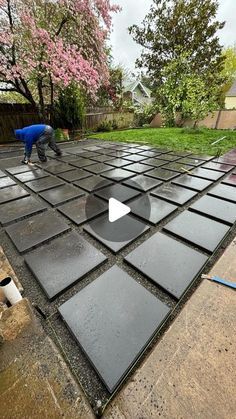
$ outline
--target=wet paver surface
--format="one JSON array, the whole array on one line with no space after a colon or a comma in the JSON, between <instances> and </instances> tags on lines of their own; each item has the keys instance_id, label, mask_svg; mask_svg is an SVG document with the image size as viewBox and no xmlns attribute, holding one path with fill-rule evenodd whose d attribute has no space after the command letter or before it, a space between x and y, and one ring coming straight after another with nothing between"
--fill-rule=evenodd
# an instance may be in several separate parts
<instances>
[{"instance_id":1,"label":"wet paver surface","mask_svg":"<svg viewBox=\"0 0 236 419\"><path fill-rule=\"evenodd\" d=\"M57 158L52 151L48 152L48 162L44 164L36 162L34 166L19 165L20 158L0 160L0 219L2 237L10 249L11 263L21 267L20 277L28 295L37 301L50 317L50 324L88 396L92 404L100 399L104 405L109 397L132 371L137 360L156 337L168 316L194 286L199 277L236 228L236 158L231 156L219 158L182 152L177 152L145 145L89 140L63 146L63 156ZM108 200L114 198L130 207L131 213L112 224L108 219ZM30 283L24 281L24 277L30 278Z\"/></svg>"}]
</instances>

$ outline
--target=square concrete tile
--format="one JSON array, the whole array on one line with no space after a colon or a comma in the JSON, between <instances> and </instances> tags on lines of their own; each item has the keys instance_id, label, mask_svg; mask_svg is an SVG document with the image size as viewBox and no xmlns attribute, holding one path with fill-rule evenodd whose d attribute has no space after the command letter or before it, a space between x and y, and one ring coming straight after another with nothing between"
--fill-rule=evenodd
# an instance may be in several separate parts
<instances>
[{"instance_id":1,"label":"square concrete tile","mask_svg":"<svg viewBox=\"0 0 236 419\"><path fill-rule=\"evenodd\" d=\"M164 154L158 157L161 159L167 162L174 162L180 160L181 157L179 156L174 155L170 153L166 154Z\"/></svg>"},{"instance_id":2,"label":"square concrete tile","mask_svg":"<svg viewBox=\"0 0 236 419\"><path fill-rule=\"evenodd\" d=\"M69 163L73 161L78 160L78 159L77 155L67 154L69 155L64 155L61 157L57 157L57 160L60 161L67 163Z\"/></svg>"},{"instance_id":3,"label":"square concrete tile","mask_svg":"<svg viewBox=\"0 0 236 419\"><path fill-rule=\"evenodd\" d=\"M82 148L84 149L82 150L94 151L98 151L99 153L100 147L96 146L87 146Z\"/></svg>"},{"instance_id":4,"label":"square concrete tile","mask_svg":"<svg viewBox=\"0 0 236 419\"><path fill-rule=\"evenodd\" d=\"M118 385L144 350L170 311L168 307L126 273L115 265L65 303L58 308L63 319L106 386L109 392L113 392Z\"/></svg>"},{"instance_id":5,"label":"square concrete tile","mask_svg":"<svg viewBox=\"0 0 236 419\"><path fill-rule=\"evenodd\" d=\"M0 178L7 176L6 175L1 169L0 172Z\"/></svg>"},{"instance_id":6,"label":"square concrete tile","mask_svg":"<svg viewBox=\"0 0 236 419\"><path fill-rule=\"evenodd\" d=\"M83 158L81 158L75 161L70 162L71 165L79 168L87 167L88 166L94 164L94 161L89 159Z\"/></svg>"},{"instance_id":7,"label":"square concrete tile","mask_svg":"<svg viewBox=\"0 0 236 419\"><path fill-rule=\"evenodd\" d=\"M138 154L141 156L149 157L150 158L158 156L162 153L158 152L157 152L153 150L149 151L141 151L140 153L140 150Z\"/></svg>"},{"instance_id":8,"label":"square concrete tile","mask_svg":"<svg viewBox=\"0 0 236 419\"><path fill-rule=\"evenodd\" d=\"M227 184L232 186L236 186L236 174L231 174L224 179L222 181L223 184Z\"/></svg>"},{"instance_id":9,"label":"square concrete tile","mask_svg":"<svg viewBox=\"0 0 236 419\"><path fill-rule=\"evenodd\" d=\"M103 188L112 184L112 181L105 179L99 176L91 176L91 177L84 179L79 180L74 182L74 186L75 185L89 192L93 192Z\"/></svg>"},{"instance_id":10,"label":"square concrete tile","mask_svg":"<svg viewBox=\"0 0 236 419\"><path fill-rule=\"evenodd\" d=\"M214 251L219 245L229 231L229 227L223 224L193 212L188 211L184 211L173 220L169 222L165 227L164 225L164 230L176 236L181 239L185 240L190 243L197 246L206 251L213 253Z\"/></svg>"},{"instance_id":11,"label":"square concrete tile","mask_svg":"<svg viewBox=\"0 0 236 419\"><path fill-rule=\"evenodd\" d=\"M86 167L86 170L94 174L100 174L112 169L113 169L113 167L104 163L97 163Z\"/></svg>"},{"instance_id":12,"label":"square concrete tile","mask_svg":"<svg viewBox=\"0 0 236 419\"><path fill-rule=\"evenodd\" d=\"M173 162L168 164L164 166L163 165L163 169L171 170L176 172L181 173L191 172L193 170L193 166L188 165L186 164L178 163L178 160L177 162Z\"/></svg>"},{"instance_id":13,"label":"square concrete tile","mask_svg":"<svg viewBox=\"0 0 236 419\"><path fill-rule=\"evenodd\" d=\"M201 198L189 208L194 211L207 216L221 222L231 225L236 221L236 204L220 199L210 196L206 195Z\"/></svg>"},{"instance_id":14,"label":"square concrete tile","mask_svg":"<svg viewBox=\"0 0 236 419\"><path fill-rule=\"evenodd\" d=\"M141 149L137 146L138 147L131 147L126 149L127 152L133 154L133 153L137 153L138 151L142 152L140 151L145 151Z\"/></svg>"},{"instance_id":15,"label":"square concrete tile","mask_svg":"<svg viewBox=\"0 0 236 419\"><path fill-rule=\"evenodd\" d=\"M61 180L56 177L50 176L49 174L49 176L45 178L39 179L33 181L27 182L27 187L34 191L35 193L40 192L59 186L66 184Z\"/></svg>"},{"instance_id":16,"label":"square concrete tile","mask_svg":"<svg viewBox=\"0 0 236 419\"><path fill-rule=\"evenodd\" d=\"M113 169L106 172L102 174L102 177L118 182L127 179L132 178L134 175L135 174L127 170L120 168L113 168Z\"/></svg>"},{"instance_id":17,"label":"square concrete tile","mask_svg":"<svg viewBox=\"0 0 236 419\"><path fill-rule=\"evenodd\" d=\"M161 168L157 168L152 170L147 173L147 176L159 179L164 181L168 181L172 179L173 179L178 176L178 173L168 170L166 170Z\"/></svg>"},{"instance_id":18,"label":"square concrete tile","mask_svg":"<svg viewBox=\"0 0 236 419\"><path fill-rule=\"evenodd\" d=\"M27 254L25 258L25 262L36 278L49 299L51 300L60 294L80 280L86 275L106 261L107 258L99 251L85 240L82 236L75 232L71 232L67 235L64 235L56 239L34 251Z\"/></svg>"},{"instance_id":19,"label":"square concrete tile","mask_svg":"<svg viewBox=\"0 0 236 419\"><path fill-rule=\"evenodd\" d=\"M83 196L85 192L79 188L76 187L71 185L63 185L58 187L39 193L40 196L49 203L53 206L56 206L71 200L75 198Z\"/></svg>"},{"instance_id":20,"label":"square concrete tile","mask_svg":"<svg viewBox=\"0 0 236 419\"><path fill-rule=\"evenodd\" d=\"M1 178L0 179L0 189L15 185L16 185L16 182L9 177L3 177Z\"/></svg>"},{"instance_id":21,"label":"square concrete tile","mask_svg":"<svg viewBox=\"0 0 236 419\"><path fill-rule=\"evenodd\" d=\"M138 198L129 205L133 214L138 216L155 225L162 221L178 209L178 207L174 205L157 198L149 195L149 205L145 195ZM150 214L148 213L150 209Z\"/></svg>"},{"instance_id":22,"label":"square concrete tile","mask_svg":"<svg viewBox=\"0 0 236 419\"><path fill-rule=\"evenodd\" d=\"M23 164L21 165L5 169L7 172L13 175L26 172L28 171L37 170L38 168L37 166L33 165L27 165Z\"/></svg>"},{"instance_id":23,"label":"square concrete tile","mask_svg":"<svg viewBox=\"0 0 236 419\"><path fill-rule=\"evenodd\" d=\"M17 185L8 187L2 189L0 195L0 204L16 200L30 195L29 192L28 192L20 186Z\"/></svg>"},{"instance_id":24,"label":"square concrete tile","mask_svg":"<svg viewBox=\"0 0 236 419\"><path fill-rule=\"evenodd\" d=\"M139 195L139 192L129 187L119 184L116 184L109 186L97 192L96 191L96 195L108 201L110 198L114 198L121 202L125 202Z\"/></svg>"},{"instance_id":25,"label":"square concrete tile","mask_svg":"<svg viewBox=\"0 0 236 419\"><path fill-rule=\"evenodd\" d=\"M157 188L150 193L155 196L160 197L166 200L179 205L183 205L185 204L197 195L197 192L188 189L177 185L171 185L173 184L165 185L164 183L164 185Z\"/></svg>"},{"instance_id":26,"label":"square concrete tile","mask_svg":"<svg viewBox=\"0 0 236 419\"><path fill-rule=\"evenodd\" d=\"M40 163L40 167L46 171L52 174L57 174L73 170L73 167L66 163L55 161L57 160L53 160L46 163Z\"/></svg>"},{"instance_id":27,"label":"square concrete tile","mask_svg":"<svg viewBox=\"0 0 236 419\"><path fill-rule=\"evenodd\" d=\"M109 249L115 253L119 252L121 250L134 241L138 237L149 229L147 225L140 221L128 215L124 217L113 223L109 222L107 213L84 226L84 230L94 237L103 244ZM122 237L126 236L128 232L136 232L129 235L130 238L122 242ZM108 237L115 238L111 240Z\"/></svg>"},{"instance_id":28,"label":"square concrete tile","mask_svg":"<svg viewBox=\"0 0 236 419\"><path fill-rule=\"evenodd\" d=\"M161 233L156 233L128 255L124 260L145 275L151 280L163 288L177 299L180 299L183 294L188 288L201 271L208 258L203 254Z\"/></svg>"},{"instance_id":29,"label":"square concrete tile","mask_svg":"<svg viewBox=\"0 0 236 419\"><path fill-rule=\"evenodd\" d=\"M89 177L93 175L82 169L75 169L68 172L57 175L62 179L68 182L72 182L78 180L84 179Z\"/></svg>"},{"instance_id":30,"label":"square concrete tile","mask_svg":"<svg viewBox=\"0 0 236 419\"><path fill-rule=\"evenodd\" d=\"M28 196L17 200L0 205L0 223L4 226L11 222L19 220L23 218L45 210L47 208L45 204L40 200L40 201L31 196Z\"/></svg>"},{"instance_id":31,"label":"square concrete tile","mask_svg":"<svg viewBox=\"0 0 236 419\"><path fill-rule=\"evenodd\" d=\"M107 203L100 199L90 194L89 198L85 196L65 204L58 207L58 211L59 211L69 219L77 225L80 225L102 214L107 211L108 211L108 207ZM89 203L86 209L87 200L89 199Z\"/></svg>"},{"instance_id":32,"label":"square concrete tile","mask_svg":"<svg viewBox=\"0 0 236 419\"><path fill-rule=\"evenodd\" d=\"M203 163L205 164L201 167L204 169L205 168L210 170L214 170L223 172L227 172L234 168L234 166L222 163L206 162L208 163Z\"/></svg>"},{"instance_id":33,"label":"square concrete tile","mask_svg":"<svg viewBox=\"0 0 236 419\"><path fill-rule=\"evenodd\" d=\"M131 162L125 159L120 158L116 158L114 159L113 159L109 161L109 165L119 168L125 166L129 165L130 163Z\"/></svg>"},{"instance_id":34,"label":"square concrete tile","mask_svg":"<svg viewBox=\"0 0 236 419\"><path fill-rule=\"evenodd\" d=\"M202 168L197 168L191 171L191 176L193 176L203 178L208 180L212 180L212 181L220 179L223 175L224 177L224 173L222 172L211 170L204 169L201 167Z\"/></svg>"},{"instance_id":35,"label":"square concrete tile","mask_svg":"<svg viewBox=\"0 0 236 419\"><path fill-rule=\"evenodd\" d=\"M156 168L160 167L164 165L166 165L166 161L162 160L164 159L152 158L150 158L146 160L142 163L148 165L152 167L156 167Z\"/></svg>"},{"instance_id":36,"label":"square concrete tile","mask_svg":"<svg viewBox=\"0 0 236 419\"><path fill-rule=\"evenodd\" d=\"M146 165L141 163L134 163L125 167L125 169L138 174L141 174L149 171L152 170L151 166Z\"/></svg>"},{"instance_id":37,"label":"square concrete tile","mask_svg":"<svg viewBox=\"0 0 236 419\"><path fill-rule=\"evenodd\" d=\"M87 151L87 152L83 150L84 151L82 151L78 153L77 154L78 158L87 158L91 159L89 158L93 159L97 156L98 156L100 155L95 152L91 152Z\"/></svg>"},{"instance_id":38,"label":"square concrete tile","mask_svg":"<svg viewBox=\"0 0 236 419\"><path fill-rule=\"evenodd\" d=\"M183 175L172 181L173 184L179 185L184 187L190 189L197 191L202 191L209 187L209 186L213 184L213 182L208 180L191 176L186 174L187 175Z\"/></svg>"},{"instance_id":39,"label":"square concrete tile","mask_svg":"<svg viewBox=\"0 0 236 419\"><path fill-rule=\"evenodd\" d=\"M114 159L114 157L117 158L121 158L130 156L132 154L130 154L125 151L119 150L121 151L117 150L113 150L115 151L108 151L107 154L107 158L109 155L110 160ZM105 155L104 157L106 157Z\"/></svg>"},{"instance_id":40,"label":"square concrete tile","mask_svg":"<svg viewBox=\"0 0 236 419\"><path fill-rule=\"evenodd\" d=\"M203 161L202 160L187 158L189 157L184 157L186 158L180 158L182 159L178 160L178 163L186 165L184 164L187 164L188 165L197 167L203 164Z\"/></svg>"},{"instance_id":41,"label":"square concrete tile","mask_svg":"<svg viewBox=\"0 0 236 419\"><path fill-rule=\"evenodd\" d=\"M146 192L162 184L163 183L159 180L143 175L138 175L129 180L126 180L122 183L126 185L134 188L141 191L142 192Z\"/></svg>"},{"instance_id":42,"label":"square concrete tile","mask_svg":"<svg viewBox=\"0 0 236 419\"><path fill-rule=\"evenodd\" d=\"M41 214L37 215L25 220L17 222L10 226L5 229L7 233L19 252L23 252L43 243L48 240L70 229L69 225L68 225L58 217L57 217L53 211L46 211Z\"/></svg>"},{"instance_id":43,"label":"square concrete tile","mask_svg":"<svg viewBox=\"0 0 236 419\"><path fill-rule=\"evenodd\" d=\"M183 157L190 156L190 153L188 152L186 152L182 151L184 152L178 151L172 151L171 150L170 155L172 155L176 156L180 158Z\"/></svg>"},{"instance_id":44,"label":"square concrete tile","mask_svg":"<svg viewBox=\"0 0 236 419\"><path fill-rule=\"evenodd\" d=\"M129 154L131 155L127 155L125 158L125 160L129 160L127 161L135 163L143 161L144 162L147 158L147 157L139 155L140 154ZM130 164L129 162L128 164Z\"/></svg>"},{"instance_id":45,"label":"square concrete tile","mask_svg":"<svg viewBox=\"0 0 236 419\"><path fill-rule=\"evenodd\" d=\"M42 178L49 176L49 174L43 170L39 169L37 170L29 171L19 174L15 175L15 178L24 183L30 181Z\"/></svg>"},{"instance_id":46,"label":"square concrete tile","mask_svg":"<svg viewBox=\"0 0 236 419\"><path fill-rule=\"evenodd\" d=\"M213 159L215 157L211 156L198 154L192 154L188 156L190 158L195 160L196 158L196 160L209 161Z\"/></svg>"},{"instance_id":47,"label":"square concrete tile","mask_svg":"<svg viewBox=\"0 0 236 419\"><path fill-rule=\"evenodd\" d=\"M231 186L222 184L218 184L218 185L211 189L208 193L208 195L214 196L221 199L235 203L236 203L236 190L234 186Z\"/></svg>"},{"instance_id":48,"label":"square concrete tile","mask_svg":"<svg viewBox=\"0 0 236 419\"><path fill-rule=\"evenodd\" d=\"M114 158L112 156L104 155L96 155L92 160L96 161L97 162L103 163L108 162Z\"/></svg>"}]
</instances>

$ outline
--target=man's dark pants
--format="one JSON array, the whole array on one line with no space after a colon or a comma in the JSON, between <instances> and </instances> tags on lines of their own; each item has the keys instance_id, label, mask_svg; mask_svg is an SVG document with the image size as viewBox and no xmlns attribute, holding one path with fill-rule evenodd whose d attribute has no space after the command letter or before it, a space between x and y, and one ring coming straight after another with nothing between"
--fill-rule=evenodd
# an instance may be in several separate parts
<instances>
[{"instance_id":1,"label":"man's dark pants","mask_svg":"<svg viewBox=\"0 0 236 419\"><path fill-rule=\"evenodd\" d=\"M36 143L36 145L38 156L40 161L44 162L48 161L45 153L47 144L59 157L61 155L61 151L59 147L57 145L55 139L55 134L53 128L50 126L46 126L45 130L41 136L39 138Z\"/></svg>"}]
</instances>

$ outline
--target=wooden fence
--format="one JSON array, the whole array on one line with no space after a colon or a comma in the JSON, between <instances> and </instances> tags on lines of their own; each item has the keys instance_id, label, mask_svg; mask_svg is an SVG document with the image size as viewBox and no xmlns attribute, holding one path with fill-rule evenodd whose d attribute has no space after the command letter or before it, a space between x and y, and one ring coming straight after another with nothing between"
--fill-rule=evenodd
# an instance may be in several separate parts
<instances>
[{"instance_id":1,"label":"wooden fence","mask_svg":"<svg viewBox=\"0 0 236 419\"><path fill-rule=\"evenodd\" d=\"M10 142L14 140L14 130L28 125L40 123L42 122L36 108L29 104L10 104L0 103L0 143ZM116 112L111 107L106 107L102 108L98 108L88 109L85 119L84 126L85 130L95 130L104 122L109 122L118 128L126 128L134 124L134 117L133 113L125 112L126 113Z\"/></svg>"}]
</instances>

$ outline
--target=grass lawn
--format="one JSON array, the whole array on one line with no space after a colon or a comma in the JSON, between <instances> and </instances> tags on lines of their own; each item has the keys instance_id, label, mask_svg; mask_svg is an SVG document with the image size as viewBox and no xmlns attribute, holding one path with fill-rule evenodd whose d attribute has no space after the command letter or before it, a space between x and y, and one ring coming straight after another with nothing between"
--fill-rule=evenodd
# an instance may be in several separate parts
<instances>
[{"instance_id":1,"label":"grass lawn","mask_svg":"<svg viewBox=\"0 0 236 419\"><path fill-rule=\"evenodd\" d=\"M107 141L117 141L134 143L138 143L156 146L157 147L164 147L173 150L184 150L200 154L199 153L211 155L221 155L233 148L236 148L236 131L225 130L202 129L196 133L191 130L179 128L146 128L144 129L133 129L121 131L115 131L96 134L92 135L91 138L103 139ZM213 146L210 144L219 139L225 136L226 138Z\"/></svg>"}]
</instances>

